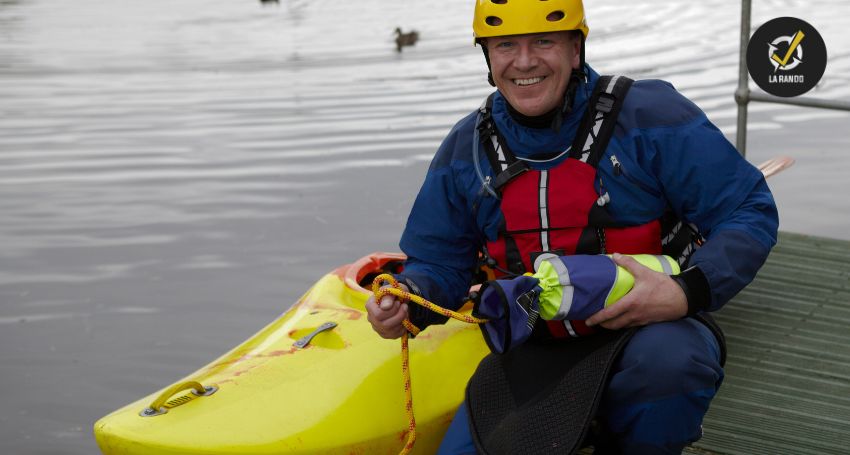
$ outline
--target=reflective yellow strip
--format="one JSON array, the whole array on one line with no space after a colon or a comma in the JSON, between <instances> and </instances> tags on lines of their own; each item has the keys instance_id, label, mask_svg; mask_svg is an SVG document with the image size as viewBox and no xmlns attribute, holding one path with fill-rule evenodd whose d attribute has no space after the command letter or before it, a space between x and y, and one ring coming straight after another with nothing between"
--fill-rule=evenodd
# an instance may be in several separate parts
<instances>
[{"instance_id":1,"label":"reflective yellow strip","mask_svg":"<svg viewBox=\"0 0 850 455\"><path fill-rule=\"evenodd\" d=\"M668 275L672 275L674 273L670 262L668 262L667 257L662 255L654 256L659 263L662 272Z\"/></svg>"}]
</instances>

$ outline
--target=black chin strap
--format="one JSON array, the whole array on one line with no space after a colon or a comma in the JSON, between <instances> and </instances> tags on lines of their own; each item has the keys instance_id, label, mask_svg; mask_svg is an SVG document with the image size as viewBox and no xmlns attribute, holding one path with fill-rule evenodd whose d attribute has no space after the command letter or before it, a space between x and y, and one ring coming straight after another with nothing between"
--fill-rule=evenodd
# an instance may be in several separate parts
<instances>
[{"instance_id":1,"label":"black chin strap","mask_svg":"<svg viewBox=\"0 0 850 455\"><path fill-rule=\"evenodd\" d=\"M479 43L481 46L485 60L488 70L487 78L488 82L491 86L496 87L492 74L492 70L487 47L483 43Z\"/></svg>"}]
</instances>

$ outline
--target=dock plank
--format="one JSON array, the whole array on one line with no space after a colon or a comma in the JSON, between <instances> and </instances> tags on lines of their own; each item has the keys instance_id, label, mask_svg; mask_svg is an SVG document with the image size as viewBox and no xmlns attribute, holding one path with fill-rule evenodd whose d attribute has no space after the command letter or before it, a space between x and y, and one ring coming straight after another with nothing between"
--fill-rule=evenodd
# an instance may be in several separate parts
<instances>
[{"instance_id":1,"label":"dock plank","mask_svg":"<svg viewBox=\"0 0 850 455\"><path fill-rule=\"evenodd\" d=\"M782 232L776 247L753 283L715 315L727 335L729 353L724 384L705 418L703 438L684 452L688 454L719 455L800 454L850 454L850 242Z\"/></svg>"}]
</instances>

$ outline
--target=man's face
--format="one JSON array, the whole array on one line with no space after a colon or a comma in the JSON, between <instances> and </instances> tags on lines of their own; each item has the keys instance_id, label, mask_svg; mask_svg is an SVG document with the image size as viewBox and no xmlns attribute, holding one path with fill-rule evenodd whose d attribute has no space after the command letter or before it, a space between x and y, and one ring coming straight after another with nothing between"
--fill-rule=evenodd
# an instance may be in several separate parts
<instances>
[{"instance_id":1,"label":"man's face","mask_svg":"<svg viewBox=\"0 0 850 455\"><path fill-rule=\"evenodd\" d=\"M540 34L518 35L487 38L485 42L490 59L492 75L497 87L515 109L526 116L538 116L548 112L559 105L563 99L571 71L579 66L581 41L568 32L553 32Z\"/></svg>"}]
</instances>

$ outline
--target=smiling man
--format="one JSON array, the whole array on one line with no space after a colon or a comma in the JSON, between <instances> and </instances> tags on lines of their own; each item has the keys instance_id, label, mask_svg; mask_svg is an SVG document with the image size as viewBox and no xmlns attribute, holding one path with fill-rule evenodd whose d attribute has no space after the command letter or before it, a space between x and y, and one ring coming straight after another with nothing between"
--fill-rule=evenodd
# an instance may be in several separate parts
<instances>
[{"instance_id":1,"label":"smiling man","mask_svg":"<svg viewBox=\"0 0 850 455\"><path fill-rule=\"evenodd\" d=\"M552 32L539 34L494 37L482 39L481 43L488 51L493 81L509 105L524 115L531 117L541 116L553 110L561 104L573 70L580 66L581 35L567 32Z\"/></svg>"},{"instance_id":2,"label":"smiling man","mask_svg":"<svg viewBox=\"0 0 850 455\"><path fill-rule=\"evenodd\" d=\"M585 61L585 43L589 32L581 0L477 0L473 25L475 40L483 49L489 81L498 89L476 110L456 124L436 152L399 244L408 257L399 279L411 291L450 309L458 309L482 265L504 280L535 271L546 257L580 254L610 254L635 277L634 287L620 301L585 320L537 321L529 341L502 355L491 354L480 364L440 449L440 454L491 453L570 453L582 444L593 444L596 453L676 454L701 436L701 422L723 379L724 349L721 332L708 314L720 308L752 280L776 241L779 215L762 173L743 159L703 112L663 80L636 81L620 76L600 76ZM386 296L381 302L367 301L368 319L377 333L386 338L401 337L405 317L422 329L446 318ZM651 270L620 254L667 254L680 262L682 272L673 277Z\"/></svg>"}]
</instances>

